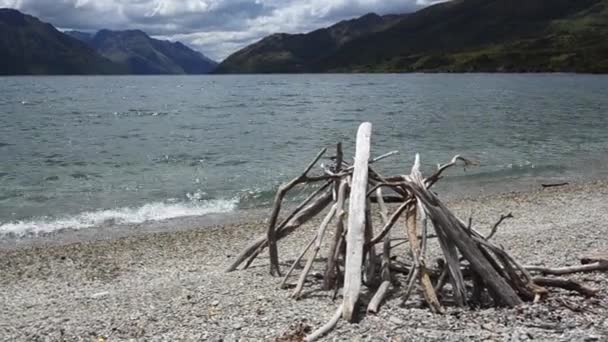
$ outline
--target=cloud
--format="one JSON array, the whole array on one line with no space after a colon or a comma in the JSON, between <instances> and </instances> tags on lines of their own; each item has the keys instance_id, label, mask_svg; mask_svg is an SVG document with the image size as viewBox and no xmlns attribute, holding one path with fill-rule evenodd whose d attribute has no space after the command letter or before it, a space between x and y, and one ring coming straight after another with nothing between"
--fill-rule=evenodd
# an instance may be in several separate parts
<instances>
[{"instance_id":1,"label":"cloud","mask_svg":"<svg viewBox=\"0 0 608 342\"><path fill-rule=\"evenodd\" d=\"M221 60L231 53L272 33L283 32L289 33L306 32L322 27L328 26L338 21L355 17L371 12L382 14L410 12L438 1L434 0L0 0L0 7L15 8L51 23L60 28L88 31L93 31L105 28L116 30L131 29L141 29L156 37L172 40L179 40L197 49L212 58Z\"/></svg>"}]
</instances>

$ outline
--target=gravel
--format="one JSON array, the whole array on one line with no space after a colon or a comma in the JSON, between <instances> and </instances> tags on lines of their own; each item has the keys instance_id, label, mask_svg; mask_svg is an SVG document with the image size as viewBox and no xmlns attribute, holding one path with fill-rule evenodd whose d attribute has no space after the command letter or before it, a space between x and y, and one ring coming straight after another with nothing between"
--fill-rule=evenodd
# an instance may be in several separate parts
<instances>
[{"instance_id":1,"label":"gravel","mask_svg":"<svg viewBox=\"0 0 608 342\"><path fill-rule=\"evenodd\" d=\"M227 273L223 271L246 244L265 231L264 221L254 217L245 222L172 232L145 233L112 239L58 243L0 250L0 341L97 341L102 337L108 341L180 341L295 340L328 321L339 304L340 298L332 302L332 293L320 291L320 279L310 277L301 300L290 299L291 290L277 289L281 279L268 276L268 256L264 252L248 270ZM601 290L595 299L556 289L545 301L515 308L464 309L449 307L445 315L435 315L423 307L419 292L403 305L400 298L403 289L395 288L376 316L360 314L360 321L354 324L341 321L325 340L364 341L527 341L608 341L608 279L605 272L571 276ZM472 216L474 226L486 233L500 215L512 212L514 217L501 225L495 239L524 264L555 266L576 265L583 254L608 250L606 218L608 214L608 186L604 181L522 193L511 193L452 201L447 204L463 219ZM283 272L297 255L316 227L313 222L279 243ZM322 263L316 263L313 273L322 270ZM297 281L297 271L290 281Z\"/></svg>"}]
</instances>

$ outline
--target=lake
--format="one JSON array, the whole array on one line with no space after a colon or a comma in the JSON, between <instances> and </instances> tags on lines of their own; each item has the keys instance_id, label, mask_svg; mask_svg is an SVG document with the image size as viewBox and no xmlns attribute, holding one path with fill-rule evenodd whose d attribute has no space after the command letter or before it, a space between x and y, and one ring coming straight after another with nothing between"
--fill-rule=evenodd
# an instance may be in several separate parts
<instances>
[{"instance_id":1,"label":"lake","mask_svg":"<svg viewBox=\"0 0 608 342\"><path fill-rule=\"evenodd\" d=\"M384 75L310 75L58 77L0 77L0 234L18 235L120 223L131 224L268 207L278 184L297 175L319 150L342 140L350 159L359 122L373 122L373 153L377 155L397 149L401 154L382 162L379 168L387 173L408 174L415 153L420 151L426 171L458 154L480 161L479 168L452 170L437 190L451 196L475 195L488 192L526 189L544 182L581 181L608 176L608 76L547 74L508 75L500 74L392 74Z\"/></svg>"}]
</instances>

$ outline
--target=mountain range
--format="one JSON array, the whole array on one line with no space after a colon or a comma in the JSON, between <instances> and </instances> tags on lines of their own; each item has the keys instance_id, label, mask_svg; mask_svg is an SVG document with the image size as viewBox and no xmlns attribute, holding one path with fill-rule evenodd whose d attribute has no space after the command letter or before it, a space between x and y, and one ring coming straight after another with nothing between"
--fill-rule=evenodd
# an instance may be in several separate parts
<instances>
[{"instance_id":1,"label":"mountain range","mask_svg":"<svg viewBox=\"0 0 608 342\"><path fill-rule=\"evenodd\" d=\"M12 9L0 9L0 75L39 74L201 74L208 73L216 67L217 63L179 42L172 42L154 39L142 31L137 30L121 31L102 30L94 34L82 32L61 32L51 25L31 16Z\"/></svg>"},{"instance_id":2,"label":"mountain range","mask_svg":"<svg viewBox=\"0 0 608 342\"><path fill-rule=\"evenodd\" d=\"M381 16L370 14L305 34L274 34L236 52L224 60L216 69L216 73L281 73L304 72L573 72L608 73L608 0L453 0L425 8L414 13L394 16Z\"/></svg>"},{"instance_id":3,"label":"mountain range","mask_svg":"<svg viewBox=\"0 0 608 342\"><path fill-rule=\"evenodd\" d=\"M106 58L120 65L125 65L132 74L205 74L211 72L218 64L199 52L191 49L179 42L172 42L154 39L150 37L144 32L140 30L114 31L102 30L94 34L76 31L68 31L64 33L82 41Z\"/></svg>"},{"instance_id":4,"label":"mountain range","mask_svg":"<svg viewBox=\"0 0 608 342\"><path fill-rule=\"evenodd\" d=\"M201 53L193 50L181 43L157 40L138 30L118 31L102 30L95 33L72 31L62 32L34 17L9 9L0 9L0 74L178 74L227 73L309 73L336 72L565 72L608 73L608 0L452 0L430 6L413 13L382 16L372 13L304 34L273 34L232 54L218 65Z\"/></svg>"},{"instance_id":5,"label":"mountain range","mask_svg":"<svg viewBox=\"0 0 608 342\"><path fill-rule=\"evenodd\" d=\"M288 73L313 71L312 64L336 52L342 46L351 41L371 33L381 31L389 27L404 16L398 15L381 16L371 13L359 18L340 22L328 28L319 29L307 34L274 34L265 38L258 42L246 47L231 55L218 66L215 73Z\"/></svg>"},{"instance_id":6,"label":"mountain range","mask_svg":"<svg viewBox=\"0 0 608 342\"><path fill-rule=\"evenodd\" d=\"M103 57L94 50L82 42L62 33L49 24L44 23L34 17L9 9L0 9L0 75L25 74L119 74L127 72L126 68Z\"/></svg>"}]
</instances>

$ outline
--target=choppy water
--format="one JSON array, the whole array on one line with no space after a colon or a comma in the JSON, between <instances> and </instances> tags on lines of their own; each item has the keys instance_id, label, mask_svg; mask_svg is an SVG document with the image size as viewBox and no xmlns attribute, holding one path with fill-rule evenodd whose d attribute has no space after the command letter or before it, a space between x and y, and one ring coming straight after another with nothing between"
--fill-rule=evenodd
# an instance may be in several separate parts
<instances>
[{"instance_id":1,"label":"choppy water","mask_svg":"<svg viewBox=\"0 0 608 342\"><path fill-rule=\"evenodd\" d=\"M458 153L481 161L479 169L452 172L444 187L447 192L501 190L545 181L605 177L608 171L608 77L585 75L310 75L158 77L34 77L0 78L0 235L90 227L111 223L133 223L267 206L278 183L296 175L318 150L340 140L351 147L358 123L367 119L374 124L373 147L375 154L397 149L403 154L382 168L387 172L405 173L416 150L430 167Z\"/></svg>"}]
</instances>

